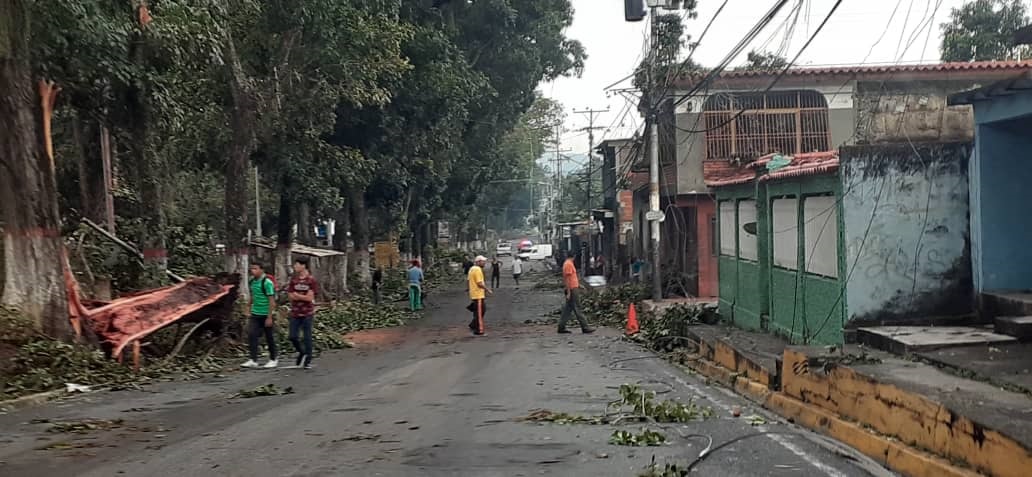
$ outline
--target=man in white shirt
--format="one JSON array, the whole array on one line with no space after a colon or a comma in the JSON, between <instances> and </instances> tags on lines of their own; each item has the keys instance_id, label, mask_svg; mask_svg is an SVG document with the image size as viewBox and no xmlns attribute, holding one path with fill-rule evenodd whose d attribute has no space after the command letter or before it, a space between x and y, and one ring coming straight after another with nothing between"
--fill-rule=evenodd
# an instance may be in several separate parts
<instances>
[{"instance_id":1,"label":"man in white shirt","mask_svg":"<svg viewBox=\"0 0 1032 477\"><path fill-rule=\"evenodd\" d=\"M517 288L519 287L519 279L522 273L523 269L522 261L517 255L513 260L512 268L513 278Z\"/></svg>"}]
</instances>

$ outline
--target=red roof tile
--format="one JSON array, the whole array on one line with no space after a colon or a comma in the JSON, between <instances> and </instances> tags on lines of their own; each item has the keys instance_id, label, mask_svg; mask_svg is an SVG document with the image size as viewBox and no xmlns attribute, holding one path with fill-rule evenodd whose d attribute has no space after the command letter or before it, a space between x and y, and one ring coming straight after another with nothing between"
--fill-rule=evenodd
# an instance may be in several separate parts
<instances>
[{"instance_id":1,"label":"red roof tile","mask_svg":"<svg viewBox=\"0 0 1032 477\"><path fill-rule=\"evenodd\" d=\"M837 171L839 164L839 158L838 151L825 151L821 152L805 153L792 156L792 161L787 165L768 173L765 165L776 155L772 154L761 157L755 161L739 166L727 160L708 160L703 163L705 184L711 187L718 187L748 183L755 180L764 181L803 176L829 174Z\"/></svg>"},{"instance_id":2,"label":"red roof tile","mask_svg":"<svg viewBox=\"0 0 1032 477\"><path fill-rule=\"evenodd\" d=\"M1032 60L1023 61L986 61L913 64L863 65L806 67L788 69L784 76L842 75L880 73L950 72L971 71L1019 71L1032 69ZM778 73L762 70L730 70L720 73L719 78L739 78L774 76ZM700 78L707 73L701 72L690 75L684 75L686 79Z\"/></svg>"}]
</instances>

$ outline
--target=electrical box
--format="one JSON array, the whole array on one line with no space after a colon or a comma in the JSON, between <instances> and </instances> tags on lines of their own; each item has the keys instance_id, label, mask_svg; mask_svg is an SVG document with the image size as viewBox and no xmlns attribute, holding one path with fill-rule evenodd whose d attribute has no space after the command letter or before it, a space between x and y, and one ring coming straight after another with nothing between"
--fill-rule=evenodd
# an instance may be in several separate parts
<instances>
[{"instance_id":1,"label":"electrical box","mask_svg":"<svg viewBox=\"0 0 1032 477\"><path fill-rule=\"evenodd\" d=\"M625 21L634 22L642 21L646 15L646 10L644 0L624 0L625 6Z\"/></svg>"}]
</instances>

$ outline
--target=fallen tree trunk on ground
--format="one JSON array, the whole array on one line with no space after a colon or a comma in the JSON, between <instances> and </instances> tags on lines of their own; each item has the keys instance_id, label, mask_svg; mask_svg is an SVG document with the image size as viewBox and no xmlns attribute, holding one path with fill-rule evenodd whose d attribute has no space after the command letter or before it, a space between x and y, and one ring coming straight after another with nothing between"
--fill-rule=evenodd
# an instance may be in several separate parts
<instances>
[{"instance_id":1,"label":"fallen tree trunk on ground","mask_svg":"<svg viewBox=\"0 0 1032 477\"><path fill-rule=\"evenodd\" d=\"M113 357L119 358L125 347L172 323L197 320L228 315L236 298L236 282L240 279L235 275L224 275L217 278L201 277L193 278L172 286L156 289L113 301L89 310L83 305L70 307L71 315L80 319L95 332L105 350Z\"/></svg>"}]
</instances>

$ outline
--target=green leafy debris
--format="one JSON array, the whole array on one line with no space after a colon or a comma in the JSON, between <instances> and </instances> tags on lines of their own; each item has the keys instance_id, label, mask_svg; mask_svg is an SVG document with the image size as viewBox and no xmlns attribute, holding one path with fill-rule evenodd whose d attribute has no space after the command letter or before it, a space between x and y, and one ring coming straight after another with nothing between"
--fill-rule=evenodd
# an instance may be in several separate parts
<instances>
[{"instance_id":1,"label":"green leafy debris","mask_svg":"<svg viewBox=\"0 0 1032 477\"><path fill-rule=\"evenodd\" d=\"M84 420L55 422L47 429L47 432L56 433L65 433L86 434L94 431L103 430L107 430L122 427L123 419L82 419Z\"/></svg>"},{"instance_id":2,"label":"green leafy debris","mask_svg":"<svg viewBox=\"0 0 1032 477\"><path fill-rule=\"evenodd\" d=\"M241 390L232 396L234 398L250 398L266 396L274 396L290 394L294 392L292 387L288 387L281 389L274 384L267 384L262 386L259 386L249 390Z\"/></svg>"},{"instance_id":3,"label":"green leafy debris","mask_svg":"<svg viewBox=\"0 0 1032 477\"><path fill-rule=\"evenodd\" d=\"M641 431L637 434L623 430L615 430L610 437L609 443L613 445L630 446L644 447L645 446L658 446L666 444L667 440L664 434L643 427Z\"/></svg>"}]
</instances>

